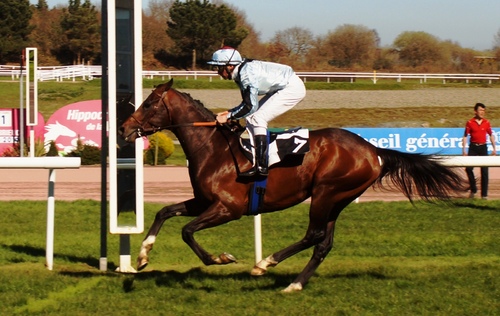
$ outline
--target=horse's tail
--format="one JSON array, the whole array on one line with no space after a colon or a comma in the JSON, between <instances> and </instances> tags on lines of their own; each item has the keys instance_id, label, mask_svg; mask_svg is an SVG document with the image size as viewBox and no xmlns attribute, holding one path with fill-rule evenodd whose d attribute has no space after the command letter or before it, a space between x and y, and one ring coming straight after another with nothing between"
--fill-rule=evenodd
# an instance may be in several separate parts
<instances>
[{"instance_id":1,"label":"horse's tail","mask_svg":"<svg viewBox=\"0 0 500 316\"><path fill-rule=\"evenodd\" d=\"M427 155L401 152L389 149L377 148L376 151L381 160L382 169L379 177L376 181L376 184L382 187L386 176L394 186L401 190L410 201L415 197L419 197L427 201L436 200L447 200L458 195L466 190L466 182L461 175L455 172L452 168L442 165L437 158Z\"/></svg>"}]
</instances>

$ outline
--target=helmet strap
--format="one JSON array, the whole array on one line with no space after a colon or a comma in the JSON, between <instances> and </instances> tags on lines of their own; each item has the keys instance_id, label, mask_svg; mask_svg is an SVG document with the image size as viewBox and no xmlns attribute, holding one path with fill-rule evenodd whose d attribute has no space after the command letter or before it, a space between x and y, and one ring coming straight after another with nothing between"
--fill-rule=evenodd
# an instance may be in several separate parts
<instances>
[{"instance_id":1,"label":"helmet strap","mask_svg":"<svg viewBox=\"0 0 500 316\"><path fill-rule=\"evenodd\" d=\"M226 66L229 65L236 51L234 48L232 54L226 64Z\"/></svg>"}]
</instances>

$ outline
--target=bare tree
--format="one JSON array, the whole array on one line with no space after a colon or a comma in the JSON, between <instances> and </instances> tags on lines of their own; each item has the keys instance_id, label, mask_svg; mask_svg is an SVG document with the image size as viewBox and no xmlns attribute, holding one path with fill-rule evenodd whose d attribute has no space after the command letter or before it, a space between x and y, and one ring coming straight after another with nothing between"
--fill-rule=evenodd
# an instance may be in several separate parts
<instances>
[{"instance_id":1,"label":"bare tree","mask_svg":"<svg viewBox=\"0 0 500 316\"><path fill-rule=\"evenodd\" d=\"M497 63L497 67L500 66L500 28L495 35L494 38L493 46L494 56L496 57Z\"/></svg>"},{"instance_id":2,"label":"bare tree","mask_svg":"<svg viewBox=\"0 0 500 316\"><path fill-rule=\"evenodd\" d=\"M499 49L500 47L500 28L494 36L493 47L493 49Z\"/></svg>"},{"instance_id":3,"label":"bare tree","mask_svg":"<svg viewBox=\"0 0 500 316\"><path fill-rule=\"evenodd\" d=\"M164 63L167 58L165 56L172 46L174 45L172 40L166 35L167 26L167 22L169 15L169 10L174 0L151 0L149 3L148 8L143 14L142 36L143 40L143 63L145 67L152 68L157 68L164 65L157 63L160 61Z\"/></svg>"},{"instance_id":4,"label":"bare tree","mask_svg":"<svg viewBox=\"0 0 500 316\"><path fill-rule=\"evenodd\" d=\"M306 57L309 51L312 47L313 34L310 30L299 27L293 27L284 30L276 32L269 45L269 50L270 56L273 60L280 61L295 65L298 64L302 64L306 61Z\"/></svg>"}]
</instances>

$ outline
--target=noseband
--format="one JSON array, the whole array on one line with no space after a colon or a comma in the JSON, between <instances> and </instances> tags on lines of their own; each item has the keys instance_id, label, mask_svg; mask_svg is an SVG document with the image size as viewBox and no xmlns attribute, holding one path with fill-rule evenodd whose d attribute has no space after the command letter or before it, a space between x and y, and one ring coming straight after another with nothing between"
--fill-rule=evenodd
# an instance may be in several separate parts
<instances>
[{"instance_id":1,"label":"noseband","mask_svg":"<svg viewBox=\"0 0 500 316\"><path fill-rule=\"evenodd\" d=\"M156 126L150 123L150 121L156 114L159 108L159 103L161 102L166 110L169 122L171 122L171 115L168 107L164 99L166 97L167 91L163 92L161 95L157 93L153 90L154 94L159 97L159 101L154 101L153 109L151 109L146 117L142 121L136 118L133 113L130 117L138 123L139 127L124 138L126 139L135 133L140 137L150 135L158 131L165 129L169 129L179 127L217 127L216 121L200 122L196 122L179 124L163 126ZM218 129L214 128L214 129L211 135ZM148 125L150 126L148 128L144 127Z\"/></svg>"},{"instance_id":2,"label":"noseband","mask_svg":"<svg viewBox=\"0 0 500 316\"><path fill-rule=\"evenodd\" d=\"M133 134L136 133L138 137L146 136L154 133L158 131L173 126L162 127L151 124L150 121L156 114L158 110L160 101L162 103L167 113L169 121L171 120L170 112L163 98L166 97L167 91L163 92L161 95L153 91L154 94L159 97L159 100L154 102L153 108L149 112L147 117L142 121L136 118L133 113L130 117L136 121L139 126L136 130L134 130L131 134L127 135L127 138ZM148 125L151 127L147 128L144 126Z\"/></svg>"}]
</instances>

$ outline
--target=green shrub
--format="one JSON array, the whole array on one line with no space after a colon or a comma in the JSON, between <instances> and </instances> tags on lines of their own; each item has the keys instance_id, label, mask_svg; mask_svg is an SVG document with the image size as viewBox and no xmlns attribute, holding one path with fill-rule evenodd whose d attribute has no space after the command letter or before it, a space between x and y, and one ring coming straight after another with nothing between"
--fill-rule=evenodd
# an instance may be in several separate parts
<instances>
[{"instance_id":1,"label":"green shrub","mask_svg":"<svg viewBox=\"0 0 500 316\"><path fill-rule=\"evenodd\" d=\"M172 139L167 135L163 132L159 131L148 137L149 143L149 148L145 152L144 158L144 162L150 165L165 165L167 158L171 156L174 151L174 144Z\"/></svg>"},{"instance_id":2,"label":"green shrub","mask_svg":"<svg viewBox=\"0 0 500 316\"><path fill-rule=\"evenodd\" d=\"M49 149L46 155L47 156L51 157L53 156L57 156L59 155L58 150L57 148L54 140L51 140L49 145Z\"/></svg>"},{"instance_id":3,"label":"green shrub","mask_svg":"<svg viewBox=\"0 0 500 316\"><path fill-rule=\"evenodd\" d=\"M77 146L74 150L67 154L67 157L81 157L81 165L93 165L101 163L101 149L95 146L87 145L82 143L80 139L77 140Z\"/></svg>"}]
</instances>

